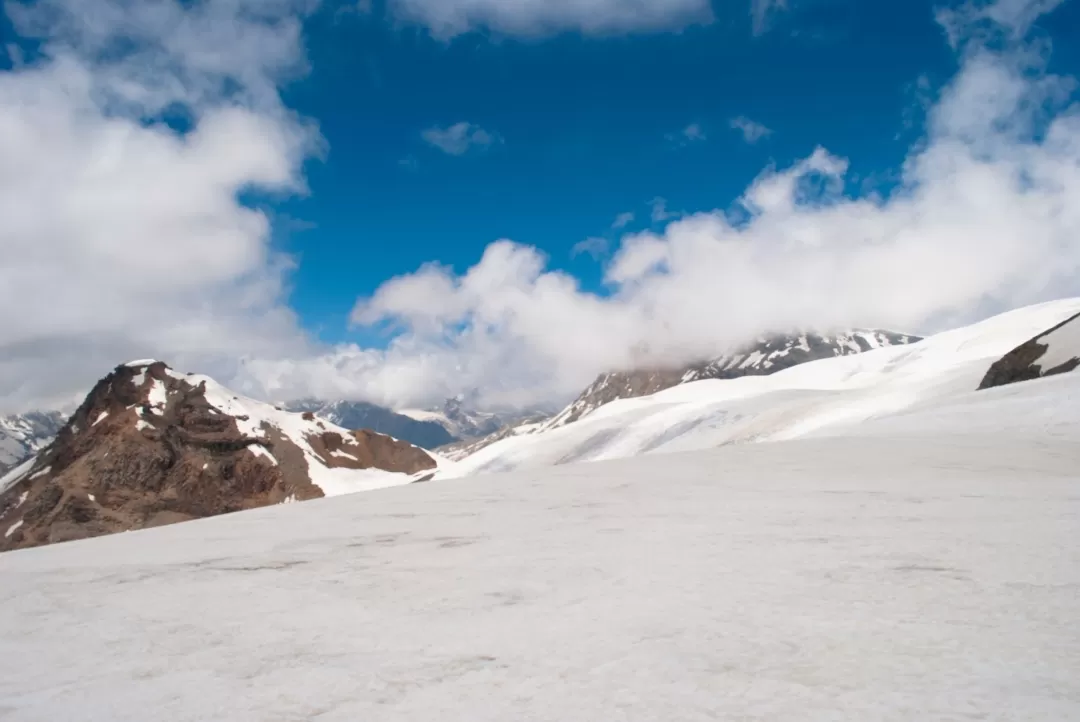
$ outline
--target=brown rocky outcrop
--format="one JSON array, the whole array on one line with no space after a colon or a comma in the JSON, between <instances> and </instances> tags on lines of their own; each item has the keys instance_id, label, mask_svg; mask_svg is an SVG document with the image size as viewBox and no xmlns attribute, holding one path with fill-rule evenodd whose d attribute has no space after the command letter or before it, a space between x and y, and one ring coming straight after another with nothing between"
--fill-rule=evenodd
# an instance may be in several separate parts
<instances>
[{"instance_id":1,"label":"brown rocky outcrop","mask_svg":"<svg viewBox=\"0 0 1080 722\"><path fill-rule=\"evenodd\" d=\"M319 473L329 469L353 470L360 474L371 469L398 473L407 484L410 476L436 467L434 458L413 446L369 431L350 432L317 418L306 419L235 395L209 379L178 374L159 361L120 366L95 386L55 439L35 460L10 473L0 484L0 550L27 547L161 525L291 501L300 501L325 496L318 484Z\"/></svg>"},{"instance_id":2,"label":"brown rocky outcrop","mask_svg":"<svg viewBox=\"0 0 1080 722\"><path fill-rule=\"evenodd\" d=\"M1079 313L1019 346L991 365L979 386L981 390L1040 378L1070 372L1080 367L1080 347L1071 349L1065 353L1065 360L1048 365L1044 359L1051 346L1053 336L1066 332L1075 332L1080 322ZM1059 341L1068 344L1070 340L1063 340Z\"/></svg>"}]
</instances>

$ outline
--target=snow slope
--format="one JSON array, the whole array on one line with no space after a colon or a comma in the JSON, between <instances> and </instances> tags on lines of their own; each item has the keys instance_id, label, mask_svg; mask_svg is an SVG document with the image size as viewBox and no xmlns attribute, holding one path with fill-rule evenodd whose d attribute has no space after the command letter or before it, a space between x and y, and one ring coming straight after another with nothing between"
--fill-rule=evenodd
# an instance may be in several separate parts
<instances>
[{"instance_id":1,"label":"snow slope","mask_svg":"<svg viewBox=\"0 0 1080 722\"><path fill-rule=\"evenodd\" d=\"M1010 414L1071 375L995 391L952 411L948 429L926 429L918 413L890 418L891 436L859 435L737 447L431 483L265 509L174 526L0 555L0 717L15 722L73 719L102 722L287 720L428 722L432 720L590 722L600 720L794 722L810 720L976 720L1049 722L1080 719L1080 618L1077 614L1080 434L1040 436L1028 416ZM1062 402L1058 414L1077 422L1080 405ZM969 425L996 417L976 434Z\"/></svg>"},{"instance_id":2,"label":"snow slope","mask_svg":"<svg viewBox=\"0 0 1080 722\"><path fill-rule=\"evenodd\" d=\"M801 364L818 360L861 353L878 348L915 343L921 338L889 331L856 329L846 332L823 335L818 333L774 334L764 336L731 351L706 361L679 368L663 368L608 372L600 375L578 398L548 421L540 430L545 431L568 425L613 401L647 396L681 384L710 379L734 379L746 376L764 376Z\"/></svg>"},{"instance_id":3,"label":"snow slope","mask_svg":"<svg viewBox=\"0 0 1080 722\"><path fill-rule=\"evenodd\" d=\"M650 454L708 448L737 443L784 440L831 432L901 412L933 407L955 397L974 394L991 363L1029 338L1080 312L1080 299L1068 299L1021 309L915 343L802 364L768 376L698 381L673 387L650 396L607 403L570 426L504 439L459 461L455 467L442 472L443 478Z\"/></svg>"}]
</instances>

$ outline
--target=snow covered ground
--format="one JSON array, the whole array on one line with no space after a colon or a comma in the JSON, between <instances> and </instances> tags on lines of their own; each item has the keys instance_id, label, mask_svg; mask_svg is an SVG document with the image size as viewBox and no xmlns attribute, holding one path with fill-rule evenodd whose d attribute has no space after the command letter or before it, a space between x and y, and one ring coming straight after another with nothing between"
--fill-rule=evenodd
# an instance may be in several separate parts
<instances>
[{"instance_id":1,"label":"snow covered ground","mask_svg":"<svg viewBox=\"0 0 1080 722\"><path fill-rule=\"evenodd\" d=\"M943 428L928 427L919 412L886 419L887 435L868 424L845 437L747 445L430 483L265 509L163 528L0 555L0 718L13 721L278 720L660 721L955 720L1080 720L1080 551L1080 433L1041 433L1048 419L1006 415L1051 398L1070 376L992 391L977 404L953 406ZM1064 397L1050 425L1074 429L1080 405Z\"/></svg>"},{"instance_id":2,"label":"snow covered ground","mask_svg":"<svg viewBox=\"0 0 1080 722\"><path fill-rule=\"evenodd\" d=\"M967 327L942 333L912 345L883 348L861 354L806 363L766 377L697 381L644 397L617 401L603 406L573 424L535 434L517 436L497 442L440 471L442 478L652 454L702 449L747 442L787 440L822 434L834 434L894 415L970 400L976 403L977 389L991 364L1012 349L1080 311L1080 299L1067 299L1016 310Z\"/></svg>"}]
</instances>

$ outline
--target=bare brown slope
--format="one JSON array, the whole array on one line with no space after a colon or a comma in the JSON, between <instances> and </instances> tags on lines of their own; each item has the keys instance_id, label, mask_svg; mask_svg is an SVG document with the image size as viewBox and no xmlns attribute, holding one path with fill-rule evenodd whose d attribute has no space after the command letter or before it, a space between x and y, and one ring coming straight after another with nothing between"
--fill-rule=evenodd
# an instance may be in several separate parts
<instances>
[{"instance_id":1,"label":"bare brown slope","mask_svg":"<svg viewBox=\"0 0 1080 722\"><path fill-rule=\"evenodd\" d=\"M1054 367L1045 369L1040 362L1049 349L1049 344L1044 339L1067 325L1080 322L1080 313L1026 342L1004 356L991 366L980 385L980 390L1070 372L1080 367L1080 355Z\"/></svg>"},{"instance_id":2,"label":"bare brown slope","mask_svg":"<svg viewBox=\"0 0 1080 722\"><path fill-rule=\"evenodd\" d=\"M435 467L434 459L414 447L370 432L351 433L314 420L304 442L318 458L307 458L299 445L278 428L264 425L260 436L244 435L238 422L249 418L229 416L207 401L204 385L194 385L159 362L142 366L121 366L97 384L57 437L17 481L0 495L0 550L28 547L119 532L249 509L294 500L298 501L322 497L324 492L309 478L309 464L358 470L375 468L407 474Z\"/></svg>"}]
</instances>

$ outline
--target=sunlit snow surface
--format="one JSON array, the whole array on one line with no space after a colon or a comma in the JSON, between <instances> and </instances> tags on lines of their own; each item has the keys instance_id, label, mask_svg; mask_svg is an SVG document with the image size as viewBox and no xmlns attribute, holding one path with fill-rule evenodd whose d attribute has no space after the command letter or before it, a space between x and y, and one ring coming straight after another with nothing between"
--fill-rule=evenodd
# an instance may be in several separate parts
<instances>
[{"instance_id":1,"label":"sunlit snow surface","mask_svg":"<svg viewBox=\"0 0 1080 722\"><path fill-rule=\"evenodd\" d=\"M861 425L845 437L750 445L429 483L265 509L164 528L0 555L0 718L7 720L146 720L495 721L723 720L801 722L808 720L1080 720L1080 436L1075 374L993 390L974 400Z\"/></svg>"},{"instance_id":2,"label":"sunlit snow surface","mask_svg":"<svg viewBox=\"0 0 1080 722\"><path fill-rule=\"evenodd\" d=\"M1011 350L1080 311L1080 299L1069 299L1019 309L970 326L942 333L915 344L880 348L869 352L802 364L769 376L690 382L646 397L621 400L606 404L574 423L537 434L516 436L499 441L439 471L442 478L690 450L750 442L787 440L825 434L844 434L869 421L973 398L990 365Z\"/></svg>"}]
</instances>

